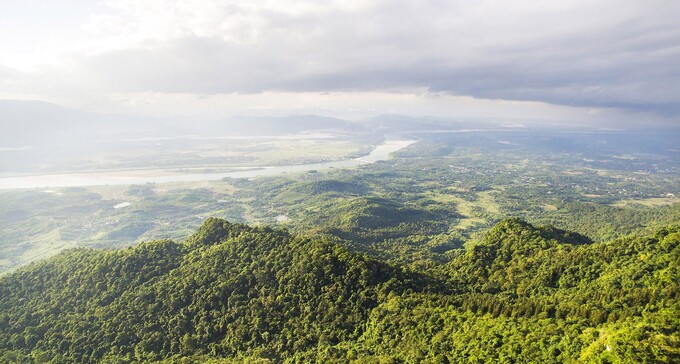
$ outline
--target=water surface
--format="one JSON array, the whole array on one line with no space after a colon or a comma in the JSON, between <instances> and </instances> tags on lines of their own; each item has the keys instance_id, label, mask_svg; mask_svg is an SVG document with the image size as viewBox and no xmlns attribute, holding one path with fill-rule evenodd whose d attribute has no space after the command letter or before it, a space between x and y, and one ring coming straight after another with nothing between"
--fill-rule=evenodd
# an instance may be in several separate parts
<instances>
[{"instance_id":1,"label":"water surface","mask_svg":"<svg viewBox=\"0 0 680 364\"><path fill-rule=\"evenodd\" d=\"M401 140L386 140L367 155L359 158L328 162L281 166L249 167L239 167L238 171L222 172L182 173L175 170L158 169L144 170L127 170L100 172L40 175L9 177L0 178L0 189L45 188L93 186L102 185L124 185L154 183L189 182L219 180L225 178L250 178L264 176L271 176L286 173L318 171L334 168L348 168L388 159L390 154L406 147L416 142L415 140Z\"/></svg>"}]
</instances>

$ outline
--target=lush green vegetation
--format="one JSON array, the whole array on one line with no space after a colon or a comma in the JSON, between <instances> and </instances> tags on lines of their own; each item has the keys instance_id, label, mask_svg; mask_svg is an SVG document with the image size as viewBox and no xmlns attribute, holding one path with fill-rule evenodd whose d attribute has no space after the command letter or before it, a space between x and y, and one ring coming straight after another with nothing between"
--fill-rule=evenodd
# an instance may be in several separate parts
<instances>
[{"instance_id":1,"label":"lush green vegetation","mask_svg":"<svg viewBox=\"0 0 680 364\"><path fill-rule=\"evenodd\" d=\"M464 249L449 249L447 262L410 265L389 264L348 250L335 236L305 238L281 230L230 223L219 219L209 219L182 244L162 239L119 250L73 249L0 278L0 362L34 363L91 362L119 363L134 362L196 363L219 362L452 362L677 362L680 358L680 230L676 225L658 229L652 234L593 243L588 237L550 227L536 227L517 218L503 220ZM399 210L404 207L379 200L348 198L346 208L350 216L382 212L388 205L393 225L402 220ZM346 219L349 228L373 223Z\"/></svg>"},{"instance_id":2,"label":"lush green vegetation","mask_svg":"<svg viewBox=\"0 0 680 364\"><path fill-rule=\"evenodd\" d=\"M631 146L627 135L582 134L576 139L557 132L419 134L422 140L389 160L356 168L251 179L228 179L224 181L1 191L0 199L0 295L0 363L160 362L169 363L293 362L445 363L450 362L680 362L680 313L678 231L680 220L680 166L671 145L643 140ZM318 143L308 145L309 156L291 152L277 157L314 159ZM366 147L347 140L346 153ZM255 146L261 158L272 151L263 144ZM223 168L219 159L208 163L210 169Z\"/></svg>"},{"instance_id":3,"label":"lush green vegetation","mask_svg":"<svg viewBox=\"0 0 680 364\"><path fill-rule=\"evenodd\" d=\"M218 217L241 223L284 226L297 234L347 239L348 248L397 264L425 265L450 261L453 250L478 239L480 234L507 216L517 216L534 224L546 224L581 233L596 241L611 240L634 232L649 234L656 228L680 221L680 167L674 147L677 134L649 135L645 133L622 134L580 133L577 137L561 131L438 133L413 135L421 141L396 154L394 159L351 169L334 169L329 172L295 174L264 178L168 184L0 191L0 274L71 247L84 246L118 247L155 239L181 239L197 229L207 217ZM321 138L308 147L324 155L317 145L327 143L330 148L350 141L360 150L377 141L368 135L353 135L330 141ZM211 155L210 148L227 148L195 140L188 145L202 150L189 165L200 164L202 154ZM292 154L287 142L275 147L263 140L254 147L266 154L282 148ZM221 170L216 161L207 158L205 170Z\"/></svg>"}]
</instances>

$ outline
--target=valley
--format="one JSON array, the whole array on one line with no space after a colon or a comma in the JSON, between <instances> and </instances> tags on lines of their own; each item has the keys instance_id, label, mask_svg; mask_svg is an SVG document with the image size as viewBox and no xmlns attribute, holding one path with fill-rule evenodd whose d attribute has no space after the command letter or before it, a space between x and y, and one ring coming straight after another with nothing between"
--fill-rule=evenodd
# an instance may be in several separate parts
<instances>
[{"instance_id":1,"label":"valley","mask_svg":"<svg viewBox=\"0 0 680 364\"><path fill-rule=\"evenodd\" d=\"M643 138L638 144L617 147L618 134L595 134L609 149L581 152L543 139L563 140L564 131L505 131L480 130L461 133L418 133L419 143L403 142L376 148L366 144L355 146L356 150L373 150L374 160L340 160L317 168L318 164L226 173L282 172L284 174L241 177L215 174L216 180L206 180L203 173L174 173L167 182L119 185L108 179L109 185L12 189L0 190L0 272L4 273L67 248L80 246L117 247L160 238L183 239L209 217L218 217L237 222L285 227L300 234L328 234L353 238L355 249L388 259L411 263L422 260L446 261L448 252L459 248L499 220L508 216L517 216L533 223L549 224L583 233L595 240L607 240L655 226L678 221L679 206L675 196L679 196L677 152L670 151L673 135L656 143L654 154L649 152L649 142ZM362 221L374 208L385 213L384 221L355 232L355 221ZM638 158L623 163L611 156L623 148ZM413 239L439 241L438 246L420 250ZM178 176L189 181L172 181ZM395 209L405 213L389 215ZM324 139L327 145L334 139ZM498 139L512 143L497 143ZM110 174L120 177L120 171Z\"/></svg>"},{"instance_id":2,"label":"valley","mask_svg":"<svg viewBox=\"0 0 680 364\"><path fill-rule=\"evenodd\" d=\"M678 224L680 220L680 169L672 135L635 134L638 144L615 133L588 134L591 140L564 138L564 130L521 130L400 133L401 138L375 138L352 147L368 156L317 155L333 161L232 172L221 170L215 176L184 167L166 180L147 180L137 184L116 183L39 187L0 190L0 343L0 363L78 363L420 362L499 361L510 359L531 362L672 362L680 358L678 331ZM269 156L289 156L270 144ZM129 172L113 170L110 179ZM325 144L345 143L331 138Z\"/></svg>"},{"instance_id":3,"label":"valley","mask_svg":"<svg viewBox=\"0 0 680 364\"><path fill-rule=\"evenodd\" d=\"M72 1L0 1L0 333L0 364L415 364L486 363L577 364L680 363L680 34L679 1L408 1L76 0Z\"/></svg>"}]
</instances>

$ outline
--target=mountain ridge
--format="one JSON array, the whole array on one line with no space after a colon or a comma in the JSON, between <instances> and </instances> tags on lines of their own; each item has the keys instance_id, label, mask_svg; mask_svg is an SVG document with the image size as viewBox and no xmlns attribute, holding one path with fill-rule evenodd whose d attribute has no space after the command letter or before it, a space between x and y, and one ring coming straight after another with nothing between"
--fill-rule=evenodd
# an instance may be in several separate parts
<instances>
[{"instance_id":1,"label":"mountain ridge","mask_svg":"<svg viewBox=\"0 0 680 364\"><path fill-rule=\"evenodd\" d=\"M547 227L536 227L518 219L503 219L480 242L448 263L425 271L414 271L354 253L331 241L294 235L283 230L232 223L211 217L184 242L158 240L119 250L74 249L0 278L0 362L36 363L41 362L174 363L275 361L280 362L365 362L390 360L400 362L454 362L476 358L486 361L512 357L516 360L549 362L610 360L663 362L680 358L677 315L680 290L677 285L680 229L670 226L649 237L630 237L600 244L574 239L574 234ZM497 343L487 347L488 335L467 329L471 324L486 328ZM607 345L618 348L608 352Z\"/></svg>"}]
</instances>

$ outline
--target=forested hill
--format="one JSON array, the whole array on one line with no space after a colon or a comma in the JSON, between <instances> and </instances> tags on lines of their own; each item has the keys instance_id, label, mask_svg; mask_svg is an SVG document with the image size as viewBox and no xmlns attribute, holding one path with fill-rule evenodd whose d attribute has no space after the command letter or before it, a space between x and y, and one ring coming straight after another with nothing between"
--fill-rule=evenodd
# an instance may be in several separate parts
<instances>
[{"instance_id":1,"label":"forested hill","mask_svg":"<svg viewBox=\"0 0 680 364\"><path fill-rule=\"evenodd\" d=\"M427 289L428 283L414 275L407 276L384 264L350 253L339 245L292 236L284 232L229 223L223 220L210 219L184 243L157 241L122 250L73 250L4 278L0 284L0 323L3 327L0 341L6 362L30 353L33 358L57 358L54 362L152 361L176 355L182 356L200 353L231 357L246 353L267 357L283 357L313 349L319 346L358 338L371 310L384 300L388 293L401 294L406 287L412 290Z\"/></svg>"},{"instance_id":2,"label":"forested hill","mask_svg":"<svg viewBox=\"0 0 680 364\"><path fill-rule=\"evenodd\" d=\"M490 230L482 241L455 256L450 262L413 272L353 253L330 241L293 236L284 231L229 223L211 218L185 242L155 241L120 250L75 249L0 278L0 363L98 363L160 362L175 363L234 362L494 362L678 362L680 358L680 266L680 231L676 226L660 230L655 235L593 243L580 235L551 228L538 228L517 219L506 219Z\"/></svg>"}]
</instances>

